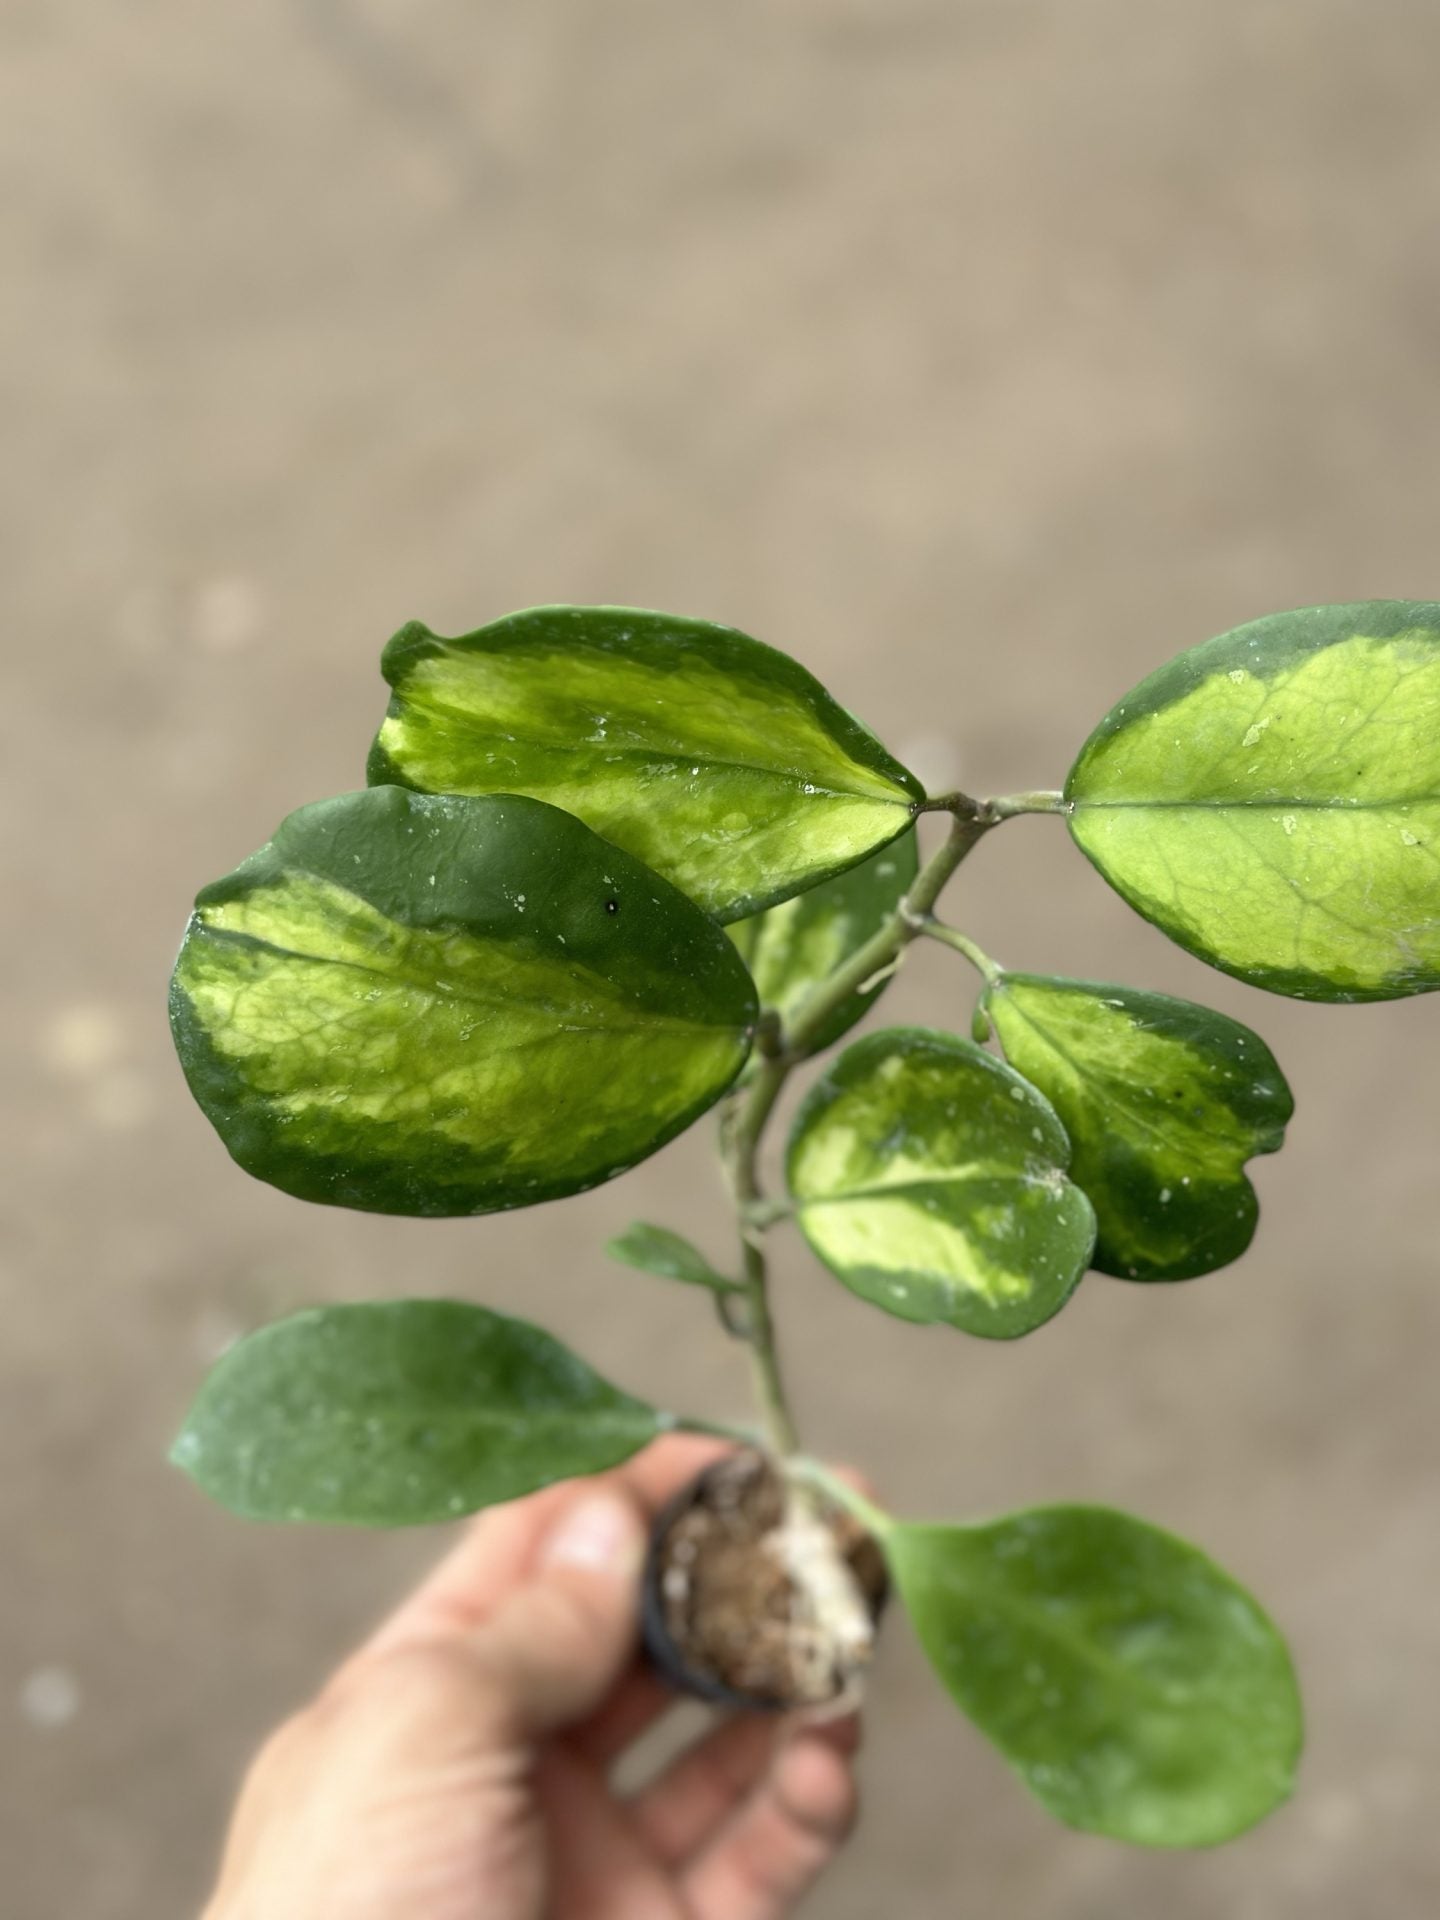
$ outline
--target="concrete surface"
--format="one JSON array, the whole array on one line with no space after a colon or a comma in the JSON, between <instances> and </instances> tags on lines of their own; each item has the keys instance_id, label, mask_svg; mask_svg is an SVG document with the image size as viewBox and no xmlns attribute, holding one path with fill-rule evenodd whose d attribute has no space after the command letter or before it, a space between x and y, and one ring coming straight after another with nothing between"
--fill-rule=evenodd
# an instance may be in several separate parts
<instances>
[{"instance_id":1,"label":"concrete surface","mask_svg":"<svg viewBox=\"0 0 1440 1920\"><path fill-rule=\"evenodd\" d=\"M376 650L408 615L453 631L537 600L624 600L728 619L795 651L901 752L980 791L1058 783L1084 732L1130 683L1176 649L1265 611L1325 599L1437 593L1439 13L1423 0L562 0L4 1L0 8L0 517L7 924L0 1076L6 1138L0 1358L0 1906L9 1920L193 1915L244 1754L441 1543L437 1538L314 1537L246 1528L207 1508L162 1462L166 1442L206 1362L233 1333L303 1301L455 1289L543 1319L619 1379L717 1413L740 1406L740 1371L695 1301L605 1265L598 1242L634 1212L723 1232L702 1128L616 1188L525 1217L423 1226L303 1207L233 1170L180 1084L163 1021L163 986L189 898L302 801L357 783L381 701ZM1290 1070L1300 1105L1287 1152L1259 1170L1267 1216L1253 1255L1227 1273L1167 1292L1093 1280L1051 1328L1009 1350L882 1320L786 1251L782 1325L815 1443L867 1462L897 1504L939 1514L1073 1495L1119 1501L1199 1538L1258 1588L1296 1640L1310 1701L1310 1752L1298 1800L1243 1844L1205 1856L1142 1856L1053 1827L941 1700L898 1630L873 1705L864 1836L811 1910L826 1920L1026 1915L1028 1920L1410 1920L1440 1900L1440 1589L1435 1005L1326 1011L1269 1001L1190 964L1105 892L1051 821L1009 827L966 869L965 920L1003 958L1191 992L1258 1024ZM924 952L890 998L891 1015L964 1023L971 989L960 965Z\"/></svg>"}]
</instances>

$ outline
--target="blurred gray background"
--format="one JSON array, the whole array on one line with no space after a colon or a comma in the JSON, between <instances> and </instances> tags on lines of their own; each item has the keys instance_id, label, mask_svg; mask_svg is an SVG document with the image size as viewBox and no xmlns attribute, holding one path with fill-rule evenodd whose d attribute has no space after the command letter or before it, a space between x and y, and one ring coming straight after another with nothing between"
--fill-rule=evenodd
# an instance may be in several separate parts
<instances>
[{"instance_id":1,"label":"blurred gray background","mask_svg":"<svg viewBox=\"0 0 1440 1920\"><path fill-rule=\"evenodd\" d=\"M193 1915L247 1751L441 1546L442 1537L324 1537L248 1528L211 1509L163 1463L167 1441L205 1365L234 1333L306 1301L457 1290L542 1320L621 1382L720 1415L743 1408L743 1368L694 1297L607 1265L598 1244L634 1213L688 1225L718 1255L726 1231L703 1127L612 1189L528 1215L422 1225L305 1207L240 1175L186 1096L164 1029L164 983L190 898L303 801L357 784L382 700L377 649L406 616L455 632L535 601L624 601L728 620L796 653L922 773L982 792L1060 783L1083 734L1130 684L1172 652L1262 612L1315 601L1440 592L1435 509L1440 420L1440 12L1410 0L259 0L194 7L171 0L4 0L0 8L0 517L7 924L3 968L4 1227L0 1259L0 1850L5 1920ZM884 1320L785 1247L779 1313L813 1443L866 1464L897 1505L938 1515L1076 1495L1122 1503L1199 1539L1260 1591L1296 1641L1309 1698L1310 1750L1298 1799L1246 1841L1208 1856L1146 1856L1055 1828L937 1693L897 1622L873 1699L863 1836L810 1910L827 1920L1022 1915L1031 1920L1343 1920L1430 1915L1440 1897L1440 1583L1435 1005L1325 1010L1269 1000L1190 963L1104 890L1053 820L1007 826L966 867L956 913L1003 960L1188 992L1258 1025L1292 1076L1299 1108L1285 1154L1258 1169L1266 1213L1254 1252L1226 1273L1166 1291L1092 1278L1058 1322L1010 1349ZM973 989L962 963L917 951L887 1014L965 1025Z\"/></svg>"}]
</instances>

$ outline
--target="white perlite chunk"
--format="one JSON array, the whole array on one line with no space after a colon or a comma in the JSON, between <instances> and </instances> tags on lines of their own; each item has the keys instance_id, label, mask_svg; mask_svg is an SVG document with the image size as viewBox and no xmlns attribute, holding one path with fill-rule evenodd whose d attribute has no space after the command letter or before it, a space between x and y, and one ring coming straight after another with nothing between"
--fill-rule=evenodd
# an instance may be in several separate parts
<instances>
[{"instance_id":1,"label":"white perlite chunk","mask_svg":"<svg viewBox=\"0 0 1440 1920\"><path fill-rule=\"evenodd\" d=\"M858 1679L873 1651L875 1630L867 1600L830 1527L820 1518L810 1497L792 1492L784 1523L763 1538L761 1548L779 1560L794 1588L797 1605L790 1624L790 1640L797 1690L805 1701L852 1705Z\"/></svg>"}]
</instances>

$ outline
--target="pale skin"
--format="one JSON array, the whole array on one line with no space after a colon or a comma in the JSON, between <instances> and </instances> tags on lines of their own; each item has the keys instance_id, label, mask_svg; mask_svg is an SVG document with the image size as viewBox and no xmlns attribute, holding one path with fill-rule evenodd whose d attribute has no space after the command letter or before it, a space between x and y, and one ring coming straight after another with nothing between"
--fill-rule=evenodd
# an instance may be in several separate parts
<instances>
[{"instance_id":1,"label":"pale skin","mask_svg":"<svg viewBox=\"0 0 1440 1920\"><path fill-rule=\"evenodd\" d=\"M235 1811L219 1883L203 1920L774 1920L781 1920L829 1864L856 1819L855 1720L811 1728L750 1714L721 1723L638 1792L623 1798L610 1783L617 1758L668 1709L674 1698L636 1657L639 1578L650 1517L721 1448L712 1441L677 1436L661 1441L613 1473L559 1486L490 1512L308 1705L277 1731L255 1760Z\"/></svg>"}]
</instances>

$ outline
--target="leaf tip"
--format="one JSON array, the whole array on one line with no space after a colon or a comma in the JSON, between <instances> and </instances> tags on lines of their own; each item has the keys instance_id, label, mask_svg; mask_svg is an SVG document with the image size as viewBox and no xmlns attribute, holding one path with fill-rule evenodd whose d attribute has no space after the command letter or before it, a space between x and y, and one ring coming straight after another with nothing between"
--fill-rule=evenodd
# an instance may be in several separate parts
<instances>
[{"instance_id":1,"label":"leaf tip","mask_svg":"<svg viewBox=\"0 0 1440 1920\"><path fill-rule=\"evenodd\" d=\"M176 1435L168 1451L168 1462L192 1478L198 1478L204 1443L192 1425L186 1423Z\"/></svg>"}]
</instances>

